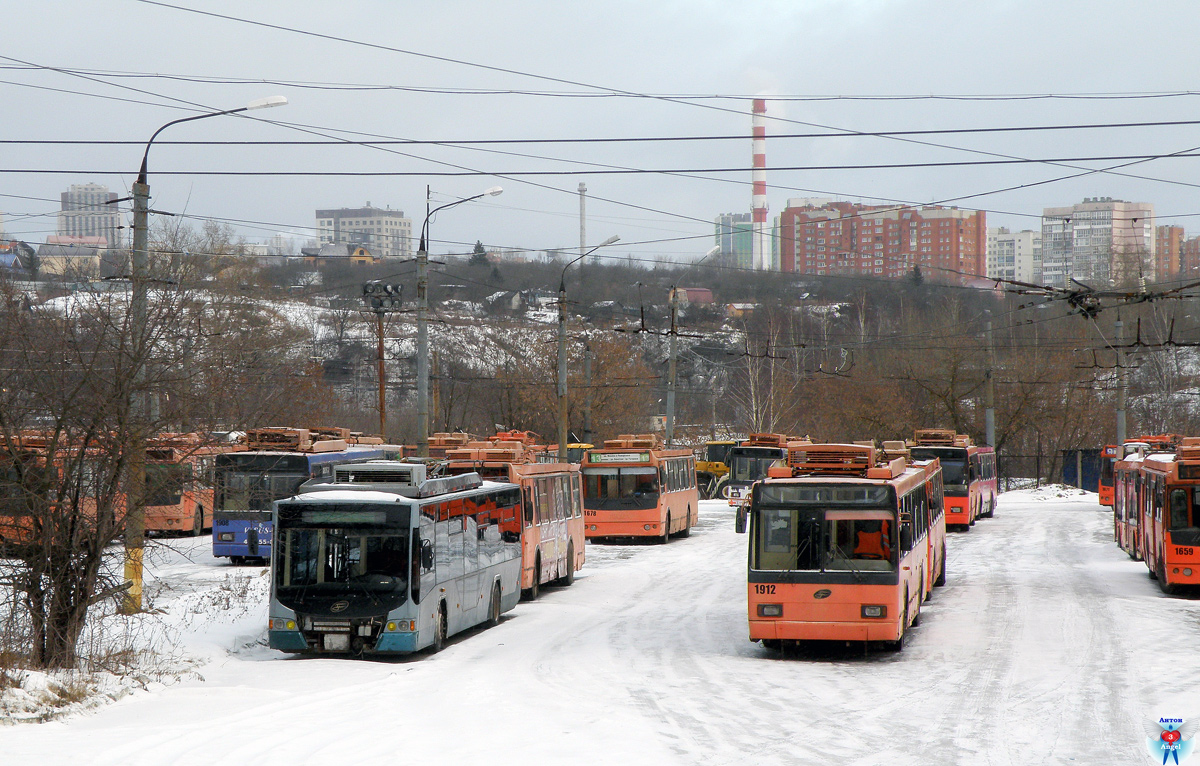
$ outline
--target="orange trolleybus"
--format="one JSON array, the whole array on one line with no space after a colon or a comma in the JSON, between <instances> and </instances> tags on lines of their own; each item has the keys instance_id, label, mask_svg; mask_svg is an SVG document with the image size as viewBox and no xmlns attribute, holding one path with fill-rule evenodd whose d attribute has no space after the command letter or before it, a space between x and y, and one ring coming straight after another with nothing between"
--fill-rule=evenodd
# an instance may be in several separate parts
<instances>
[{"instance_id":1,"label":"orange trolleybus","mask_svg":"<svg viewBox=\"0 0 1200 766\"><path fill-rule=\"evenodd\" d=\"M785 643L808 640L884 641L901 650L907 629L918 624L930 568L928 536L941 472L937 459L908 464L902 456L887 460L872 446L805 443L789 450L788 467L771 468L768 478L753 485L749 510L737 531L749 531L748 602L749 638L777 650Z\"/></svg>"},{"instance_id":2,"label":"orange trolleybus","mask_svg":"<svg viewBox=\"0 0 1200 766\"><path fill-rule=\"evenodd\" d=\"M583 457L585 532L587 538L648 537L666 543L671 535L687 537L698 520L698 493L694 454L688 449L664 449L655 435L622 435L617 439L604 441L604 448L588 450Z\"/></svg>"},{"instance_id":3,"label":"orange trolleybus","mask_svg":"<svg viewBox=\"0 0 1200 766\"><path fill-rule=\"evenodd\" d=\"M585 562L585 542L581 475L579 466L571 463L537 462L545 457L545 447L536 443L537 435L531 432L511 431L497 434L492 440L468 443L465 447L447 450L445 470L452 475L476 473L485 479L513 483L522 489L522 561L521 590L528 599L536 599L543 584L570 585Z\"/></svg>"},{"instance_id":4,"label":"orange trolleybus","mask_svg":"<svg viewBox=\"0 0 1200 766\"><path fill-rule=\"evenodd\" d=\"M1141 482L1141 465L1149 449L1149 444L1126 441L1121 450L1125 454L1113 464L1114 483L1113 496L1114 540L1133 559L1140 560L1141 556L1139 489Z\"/></svg>"},{"instance_id":5,"label":"orange trolleybus","mask_svg":"<svg viewBox=\"0 0 1200 766\"><path fill-rule=\"evenodd\" d=\"M956 434L951 429L922 429L916 431L909 448L915 460L938 458L942 466L945 500L946 525L968 530L979 517L993 517L998 493L996 457L993 447L972 445L969 435Z\"/></svg>"},{"instance_id":6,"label":"orange trolleybus","mask_svg":"<svg viewBox=\"0 0 1200 766\"><path fill-rule=\"evenodd\" d=\"M1185 438L1175 453L1149 453L1141 463L1141 479L1138 490L1141 515L1141 554L1149 570L1150 577L1157 580L1162 591L1171 595L1182 586L1200 586L1200 438Z\"/></svg>"},{"instance_id":7,"label":"orange trolleybus","mask_svg":"<svg viewBox=\"0 0 1200 766\"><path fill-rule=\"evenodd\" d=\"M199 434L179 434L165 433L152 438L146 446L146 474L145 531L150 532L175 532L199 536L206 530L211 529L212 521L216 455L244 449L245 446L216 442Z\"/></svg>"},{"instance_id":8,"label":"orange trolleybus","mask_svg":"<svg viewBox=\"0 0 1200 766\"><path fill-rule=\"evenodd\" d=\"M1105 445L1101 451L1100 474L1098 485L1099 504L1106 507L1113 507L1114 503L1115 463L1123 458L1121 445Z\"/></svg>"}]
</instances>

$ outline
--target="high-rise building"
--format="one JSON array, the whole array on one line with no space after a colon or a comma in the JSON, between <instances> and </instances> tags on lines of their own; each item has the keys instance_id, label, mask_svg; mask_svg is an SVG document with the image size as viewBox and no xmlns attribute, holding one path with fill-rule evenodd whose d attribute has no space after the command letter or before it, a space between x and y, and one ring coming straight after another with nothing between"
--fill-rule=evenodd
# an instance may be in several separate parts
<instances>
[{"instance_id":1,"label":"high-rise building","mask_svg":"<svg viewBox=\"0 0 1200 766\"><path fill-rule=\"evenodd\" d=\"M781 271L811 274L849 274L896 278L906 275L919 266L928 275L951 282L985 274L986 222L984 212L935 207L874 206L817 199L792 199L780 216L778 236Z\"/></svg>"},{"instance_id":2,"label":"high-rise building","mask_svg":"<svg viewBox=\"0 0 1200 766\"><path fill-rule=\"evenodd\" d=\"M351 244L365 248L373 255L384 257L406 257L412 254L412 222L399 210L373 208L369 202L363 208L316 210L316 219L319 245L332 244Z\"/></svg>"},{"instance_id":3,"label":"high-rise building","mask_svg":"<svg viewBox=\"0 0 1200 766\"><path fill-rule=\"evenodd\" d=\"M717 216L715 223L715 245L719 248L717 257L721 263L738 268L752 268L752 246L753 228L751 213L728 213Z\"/></svg>"},{"instance_id":4,"label":"high-rise building","mask_svg":"<svg viewBox=\"0 0 1200 766\"><path fill-rule=\"evenodd\" d=\"M1155 274L1158 281L1167 281L1179 276L1182 266L1182 251L1185 238L1185 231L1183 227L1172 225L1156 226L1155 233Z\"/></svg>"},{"instance_id":5,"label":"high-rise building","mask_svg":"<svg viewBox=\"0 0 1200 766\"><path fill-rule=\"evenodd\" d=\"M68 191L61 193L61 208L57 218L57 235L67 237L103 237L107 248L119 248L122 244L120 234L122 225L120 212L116 204L117 194L109 191L106 186L90 183L71 185Z\"/></svg>"},{"instance_id":6,"label":"high-rise building","mask_svg":"<svg viewBox=\"0 0 1200 766\"><path fill-rule=\"evenodd\" d=\"M1012 232L1005 227L987 229L986 264L986 277L993 279L1004 279L1027 282L1033 282L1035 278L1035 265L1041 261L1041 231L1027 230Z\"/></svg>"},{"instance_id":7,"label":"high-rise building","mask_svg":"<svg viewBox=\"0 0 1200 766\"><path fill-rule=\"evenodd\" d=\"M1156 249L1153 205L1149 203L1134 203L1106 198L1087 198L1081 203L1068 207L1044 208L1042 222L1042 273L1033 281L1053 287L1068 287L1073 279L1095 288L1128 284L1143 278L1151 282L1156 279Z\"/></svg>"}]
</instances>

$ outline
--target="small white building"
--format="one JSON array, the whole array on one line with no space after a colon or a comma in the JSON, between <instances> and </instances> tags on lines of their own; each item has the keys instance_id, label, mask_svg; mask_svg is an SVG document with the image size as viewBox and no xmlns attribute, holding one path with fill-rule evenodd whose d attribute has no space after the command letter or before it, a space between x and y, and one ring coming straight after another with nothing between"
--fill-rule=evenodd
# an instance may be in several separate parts
<instances>
[{"instance_id":1,"label":"small white building","mask_svg":"<svg viewBox=\"0 0 1200 766\"><path fill-rule=\"evenodd\" d=\"M986 277L993 279L1004 279L1027 282L1035 282L1036 269L1041 260L1041 248L1042 236L1040 231L1026 230L1012 233L1008 228L1000 227L987 229L986 254Z\"/></svg>"}]
</instances>

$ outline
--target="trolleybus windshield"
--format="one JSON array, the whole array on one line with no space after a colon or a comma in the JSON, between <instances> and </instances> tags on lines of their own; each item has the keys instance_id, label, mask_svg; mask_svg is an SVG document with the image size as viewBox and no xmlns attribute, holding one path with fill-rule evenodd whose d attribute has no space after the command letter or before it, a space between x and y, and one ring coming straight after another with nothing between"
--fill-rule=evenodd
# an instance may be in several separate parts
<instances>
[{"instance_id":1,"label":"trolleybus windshield","mask_svg":"<svg viewBox=\"0 0 1200 766\"><path fill-rule=\"evenodd\" d=\"M588 498L587 507L594 510L648 510L657 508L659 495L658 469L652 466L626 467L614 467L590 468L583 470L584 494Z\"/></svg>"},{"instance_id":2,"label":"trolleybus windshield","mask_svg":"<svg viewBox=\"0 0 1200 766\"><path fill-rule=\"evenodd\" d=\"M910 449L912 460L928 460L936 458L940 459L942 470L944 491L948 494L965 494L967 490L968 479L967 472L967 458L966 451L960 448L944 448L914 447Z\"/></svg>"},{"instance_id":3,"label":"trolleybus windshield","mask_svg":"<svg viewBox=\"0 0 1200 766\"><path fill-rule=\"evenodd\" d=\"M316 607L329 608L330 602L351 597L367 596L364 606L373 612L393 609L406 601L410 568L409 552L409 509L367 504L339 504L335 507L319 504L291 504L280 508L276 537L281 548L275 554L276 597L284 605L297 611L311 611Z\"/></svg>"},{"instance_id":4,"label":"trolleybus windshield","mask_svg":"<svg viewBox=\"0 0 1200 766\"><path fill-rule=\"evenodd\" d=\"M732 450L730 457L730 480L736 482L753 482L767 475L767 470L776 462L784 458L784 450L777 448L757 448L737 447Z\"/></svg>"},{"instance_id":5,"label":"trolleybus windshield","mask_svg":"<svg viewBox=\"0 0 1200 766\"><path fill-rule=\"evenodd\" d=\"M184 489L190 485L192 478L192 466L187 464L147 463L145 467L146 489L145 505L152 506L178 505L181 501Z\"/></svg>"},{"instance_id":6,"label":"trolleybus windshield","mask_svg":"<svg viewBox=\"0 0 1200 766\"><path fill-rule=\"evenodd\" d=\"M890 572L896 570L898 532L891 487L864 485L837 486L761 484L757 502L751 568L755 570L849 572Z\"/></svg>"}]
</instances>

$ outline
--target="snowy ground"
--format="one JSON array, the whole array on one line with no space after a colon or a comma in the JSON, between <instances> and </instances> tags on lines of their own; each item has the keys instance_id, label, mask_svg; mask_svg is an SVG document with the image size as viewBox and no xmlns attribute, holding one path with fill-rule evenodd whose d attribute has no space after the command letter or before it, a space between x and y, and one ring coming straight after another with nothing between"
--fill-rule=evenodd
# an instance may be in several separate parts
<instances>
[{"instance_id":1,"label":"snowy ground","mask_svg":"<svg viewBox=\"0 0 1200 766\"><path fill-rule=\"evenodd\" d=\"M1044 489L1003 494L995 517L949 539L948 585L937 590L901 654L821 647L782 657L746 640L744 537L732 533L732 514L722 502L702 503L700 529L668 546L588 546L588 563L572 587L545 590L539 602L523 603L496 627L456 638L438 655L383 661L291 658L259 645L265 622L265 577L210 559L207 538L179 542L156 563L164 630L178 636L186 656L203 663L173 686L153 685L98 710L49 723L0 727L0 763L75 764L533 763L710 764L1147 764L1142 723L1157 715L1198 716L1200 601L1162 596L1141 563L1129 560L1111 541L1111 517L1090 494Z\"/></svg>"}]
</instances>

